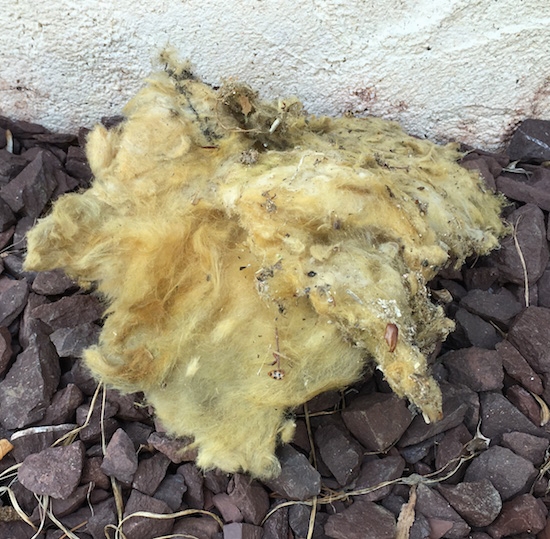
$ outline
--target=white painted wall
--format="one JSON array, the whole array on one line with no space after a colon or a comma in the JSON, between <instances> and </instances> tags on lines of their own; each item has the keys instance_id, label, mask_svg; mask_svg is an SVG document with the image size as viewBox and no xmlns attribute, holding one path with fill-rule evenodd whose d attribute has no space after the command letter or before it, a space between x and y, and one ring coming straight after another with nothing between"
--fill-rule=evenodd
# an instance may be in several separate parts
<instances>
[{"instance_id":1,"label":"white painted wall","mask_svg":"<svg viewBox=\"0 0 550 539\"><path fill-rule=\"evenodd\" d=\"M194 63L197 74L210 83L219 84L223 77L235 77L259 89L265 97L297 94L311 113L337 115L350 110L399 120L410 132L439 141L455 139L491 149L499 146L517 122L526 117L550 118L550 4L545 0L123 0L0 0L0 114L41 123L55 130L73 131L82 125L92 126L103 115L115 115L142 83L159 51L169 42Z\"/></svg>"}]
</instances>

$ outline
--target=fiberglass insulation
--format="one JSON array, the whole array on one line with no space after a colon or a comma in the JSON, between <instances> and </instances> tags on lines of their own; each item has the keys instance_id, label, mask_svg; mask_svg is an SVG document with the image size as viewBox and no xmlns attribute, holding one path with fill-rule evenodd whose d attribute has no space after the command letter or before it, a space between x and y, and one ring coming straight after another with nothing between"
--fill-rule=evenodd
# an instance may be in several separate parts
<instances>
[{"instance_id":1,"label":"fiberglass insulation","mask_svg":"<svg viewBox=\"0 0 550 539\"><path fill-rule=\"evenodd\" d=\"M396 124L373 118L318 118L306 115L295 99L266 104L245 86L230 83L216 90L193 78L184 68L173 68L152 78L125 108L126 121L110 131L99 125L88 135L87 154L96 180L87 192L64 195L28 235L27 270L63 269L82 284L95 282L108 307L99 343L84 352L84 361L99 379L126 392L143 391L166 429L172 434L194 436L200 466L231 471L243 470L261 478L277 473L276 443L290 441L295 426L289 411L323 391L344 387L360 378L368 359L374 360L395 392L413 402L430 421L440 418L442 395L428 371L425 356L454 326L430 300L426 284L444 265L461 263L472 253L484 254L496 247L505 229L498 215L503 201L485 190L478 177L455 164L460 155L454 145L442 147L408 136Z\"/></svg>"}]
</instances>

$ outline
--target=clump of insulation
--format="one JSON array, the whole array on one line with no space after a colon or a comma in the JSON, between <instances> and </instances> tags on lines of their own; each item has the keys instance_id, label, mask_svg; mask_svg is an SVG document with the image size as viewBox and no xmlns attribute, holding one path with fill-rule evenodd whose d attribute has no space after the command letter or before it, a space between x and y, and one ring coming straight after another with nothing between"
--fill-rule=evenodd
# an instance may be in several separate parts
<instances>
[{"instance_id":1,"label":"clump of insulation","mask_svg":"<svg viewBox=\"0 0 550 539\"><path fill-rule=\"evenodd\" d=\"M199 466L230 471L244 470L262 478L278 473L275 445L291 440L295 426L288 412L323 391L346 386L361 377L368 359L374 361L396 394L407 397L431 421L441 416L441 392L427 369L426 355L454 326L430 300L426 284L442 268L451 263L460 266L468 255L492 251L505 231L499 215L503 201L485 190L478 177L456 164L460 156L454 144L442 147L406 135L397 124L379 119L332 118L307 116L295 98L267 104L243 84L229 83L217 90L194 78L186 68L171 64L165 72L153 76L125 108L126 121L110 131L99 125L88 136L87 153L95 178L92 188L82 193L64 195L28 235L27 270L61 268L84 284L95 282L106 303L106 317L99 344L84 351L85 363L99 379L123 391L143 391L169 433L194 436Z\"/></svg>"}]
</instances>

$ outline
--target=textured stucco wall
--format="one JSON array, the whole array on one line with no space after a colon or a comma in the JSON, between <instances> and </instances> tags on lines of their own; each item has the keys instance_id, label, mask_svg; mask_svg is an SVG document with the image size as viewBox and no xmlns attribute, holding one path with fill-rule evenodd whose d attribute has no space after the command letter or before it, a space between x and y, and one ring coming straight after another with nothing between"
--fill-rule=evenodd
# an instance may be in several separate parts
<instances>
[{"instance_id":1,"label":"textured stucco wall","mask_svg":"<svg viewBox=\"0 0 550 539\"><path fill-rule=\"evenodd\" d=\"M452 139L496 149L517 122L526 117L550 118L550 4L545 0L375 0L354 2L349 0L236 0L57 0L53 2L26 0L0 0L0 114L38 122L56 130L74 131L78 126L94 124L102 115L115 115L142 83L159 51L169 43L193 61L197 73L208 82L218 84L223 77L235 77L252 85L268 97L292 94L299 96L310 112L337 115L349 110L397 119L412 133L440 141Z\"/></svg>"}]
</instances>

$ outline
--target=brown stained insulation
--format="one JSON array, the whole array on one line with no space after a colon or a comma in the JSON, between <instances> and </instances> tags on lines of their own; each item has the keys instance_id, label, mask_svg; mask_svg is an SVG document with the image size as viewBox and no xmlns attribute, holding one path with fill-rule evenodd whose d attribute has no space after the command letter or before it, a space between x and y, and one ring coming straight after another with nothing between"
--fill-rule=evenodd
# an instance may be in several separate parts
<instances>
[{"instance_id":1,"label":"brown stained insulation","mask_svg":"<svg viewBox=\"0 0 550 539\"><path fill-rule=\"evenodd\" d=\"M84 360L97 378L125 392L143 391L166 429L172 434L193 436L200 466L228 471L243 470L261 478L276 474L280 467L274 454L277 444L293 439L292 409L324 391L344 387L359 379L372 359L396 394L408 398L431 421L441 416L441 392L427 369L426 355L454 328L440 307L431 303L426 283L447 264L461 265L470 254L483 255L496 248L505 228L499 216L503 201L485 189L477 176L456 164L460 156L455 145L440 146L406 135L397 124L374 118L327 118L306 115L295 98L267 104L247 87L230 82L217 91L168 60L167 71L153 76L124 109L126 121L110 131L99 125L88 135L87 154L96 180L88 191L63 196L29 234L26 270L63 269L82 284L95 283L106 304L105 321L99 344L85 351Z\"/></svg>"}]
</instances>

